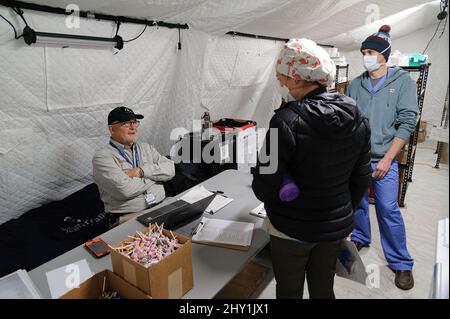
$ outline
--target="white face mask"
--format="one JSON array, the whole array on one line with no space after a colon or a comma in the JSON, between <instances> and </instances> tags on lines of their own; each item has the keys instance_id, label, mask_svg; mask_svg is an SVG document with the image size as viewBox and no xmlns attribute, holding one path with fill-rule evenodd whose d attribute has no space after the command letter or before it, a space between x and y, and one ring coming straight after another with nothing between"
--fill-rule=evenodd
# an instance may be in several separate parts
<instances>
[{"instance_id":1,"label":"white face mask","mask_svg":"<svg viewBox=\"0 0 450 319\"><path fill-rule=\"evenodd\" d=\"M291 95L289 90L285 85L281 86L280 83L278 83L277 88L277 90L280 95L285 102L289 102L297 100Z\"/></svg>"},{"instance_id":2,"label":"white face mask","mask_svg":"<svg viewBox=\"0 0 450 319\"><path fill-rule=\"evenodd\" d=\"M370 72L378 70L381 66L382 65L387 63L378 63L377 61L378 55L366 55L368 56L363 56L363 64L366 70ZM390 46L379 53L382 54L390 48Z\"/></svg>"},{"instance_id":3,"label":"white face mask","mask_svg":"<svg viewBox=\"0 0 450 319\"><path fill-rule=\"evenodd\" d=\"M378 63L377 60L377 56L375 55L376 56L366 55L368 56L363 56L363 63L366 70L370 72L378 70L381 66L381 63Z\"/></svg>"}]
</instances>

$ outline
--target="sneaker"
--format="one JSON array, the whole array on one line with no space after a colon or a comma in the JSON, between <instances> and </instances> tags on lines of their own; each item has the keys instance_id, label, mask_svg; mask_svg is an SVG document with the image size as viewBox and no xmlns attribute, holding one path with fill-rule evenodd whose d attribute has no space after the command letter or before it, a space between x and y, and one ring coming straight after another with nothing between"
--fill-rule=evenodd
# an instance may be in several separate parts
<instances>
[{"instance_id":1,"label":"sneaker","mask_svg":"<svg viewBox=\"0 0 450 319\"><path fill-rule=\"evenodd\" d=\"M395 285L399 288L403 290L408 290L414 287L414 279L412 273L412 271L402 270L396 270L395 273Z\"/></svg>"},{"instance_id":2,"label":"sneaker","mask_svg":"<svg viewBox=\"0 0 450 319\"><path fill-rule=\"evenodd\" d=\"M356 241L352 241L355 245L358 251L358 252L364 247L369 247L369 245L365 245L360 242Z\"/></svg>"}]
</instances>

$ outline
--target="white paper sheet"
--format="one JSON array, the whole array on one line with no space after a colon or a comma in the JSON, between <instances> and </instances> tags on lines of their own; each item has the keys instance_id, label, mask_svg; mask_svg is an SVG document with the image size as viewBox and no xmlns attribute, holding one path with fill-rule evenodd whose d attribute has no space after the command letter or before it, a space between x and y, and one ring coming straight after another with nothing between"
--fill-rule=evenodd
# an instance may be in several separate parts
<instances>
[{"instance_id":1,"label":"white paper sheet","mask_svg":"<svg viewBox=\"0 0 450 319\"><path fill-rule=\"evenodd\" d=\"M191 190L180 198L180 199L185 201L191 204L196 202L209 196L213 194L213 193L209 191L203 186L196 186Z\"/></svg>"},{"instance_id":2,"label":"white paper sheet","mask_svg":"<svg viewBox=\"0 0 450 319\"><path fill-rule=\"evenodd\" d=\"M228 161L230 159L229 150L229 146L230 146L228 142L227 142L220 145L220 163Z\"/></svg>"},{"instance_id":3,"label":"white paper sheet","mask_svg":"<svg viewBox=\"0 0 450 319\"><path fill-rule=\"evenodd\" d=\"M86 260L84 259L79 261L53 270L46 273L47 279L49 286L52 298L54 299L58 298L70 290L74 288L78 288L81 283L93 276L93 274L88 265Z\"/></svg>"},{"instance_id":4,"label":"white paper sheet","mask_svg":"<svg viewBox=\"0 0 450 319\"><path fill-rule=\"evenodd\" d=\"M42 299L40 293L32 281L28 274L26 270L20 269L20 270L0 278L0 299Z\"/></svg>"},{"instance_id":5,"label":"white paper sheet","mask_svg":"<svg viewBox=\"0 0 450 319\"><path fill-rule=\"evenodd\" d=\"M266 209L265 211L264 203L262 203L255 208L250 211L250 214L261 218L266 218L267 216Z\"/></svg>"}]
</instances>

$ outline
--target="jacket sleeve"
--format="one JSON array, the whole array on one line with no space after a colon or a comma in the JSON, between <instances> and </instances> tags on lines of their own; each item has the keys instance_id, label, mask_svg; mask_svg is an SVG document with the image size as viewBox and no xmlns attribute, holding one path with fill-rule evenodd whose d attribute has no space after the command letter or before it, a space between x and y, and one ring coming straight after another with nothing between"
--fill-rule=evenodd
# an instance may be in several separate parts
<instances>
[{"instance_id":1,"label":"jacket sleeve","mask_svg":"<svg viewBox=\"0 0 450 319\"><path fill-rule=\"evenodd\" d=\"M371 173L372 175L370 152L371 148L370 135L370 127L367 118L364 118L361 128L363 129L362 135L364 140L359 157L353 169L350 179L350 190L352 202L352 206L354 210L359 204L362 198L369 188L371 183Z\"/></svg>"},{"instance_id":2,"label":"jacket sleeve","mask_svg":"<svg viewBox=\"0 0 450 319\"><path fill-rule=\"evenodd\" d=\"M102 152L95 155L93 159L93 179L100 189L107 192L111 196L119 200L126 200L134 198L142 194L150 188L155 182L146 179L138 178L132 178L125 174L123 170L110 154Z\"/></svg>"},{"instance_id":3,"label":"jacket sleeve","mask_svg":"<svg viewBox=\"0 0 450 319\"><path fill-rule=\"evenodd\" d=\"M415 83L413 79L408 75L406 80L401 87L398 100L396 107L397 116L395 125L397 129L395 136L404 140L408 141L411 133L416 129L417 121L418 110L417 99L417 88Z\"/></svg>"},{"instance_id":4,"label":"jacket sleeve","mask_svg":"<svg viewBox=\"0 0 450 319\"><path fill-rule=\"evenodd\" d=\"M287 166L295 151L295 139L291 130L283 120L275 116L271 120L268 132L267 131L263 146L260 151L256 167L253 173L253 177L252 188L257 198L263 202L270 202L279 200L278 196L282 181L283 175L287 168Z\"/></svg>"},{"instance_id":5,"label":"jacket sleeve","mask_svg":"<svg viewBox=\"0 0 450 319\"><path fill-rule=\"evenodd\" d=\"M144 173L144 177L153 181L167 181L173 178L175 174L175 166L173 161L161 155L154 147L147 144L142 144L144 150L146 154L145 161L141 167Z\"/></svg>"}]
</instances>

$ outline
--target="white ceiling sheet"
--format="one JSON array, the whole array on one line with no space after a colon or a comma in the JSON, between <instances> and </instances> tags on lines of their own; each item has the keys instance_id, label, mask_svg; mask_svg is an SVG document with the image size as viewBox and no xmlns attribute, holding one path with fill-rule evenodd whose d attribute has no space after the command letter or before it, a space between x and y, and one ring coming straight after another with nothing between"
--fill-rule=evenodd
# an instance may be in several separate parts
<instances>
[{"instance_id":1,"label":"white ceiling sheet","mask_svg":"<svg viewBox=\"0 0 450 319\"><path fill-rule=\"evenodd\" d=\"M65 8L68 4L77 4L82 11L89 11L100 13L166 21L176 23L188 23L192 28L214 34L222 34L228 31L237 31L284 38L295 37L307 37L317 41L321 41L366 24L371 13L370 8L377 7L381 19L412 7L428 2L428 0L407 0L403 1L381 0L366 1L362 0L232 0L225 1L221 0L77 0L31 0L27 2Z\"/></svg>"},{"instance_id":2,"label":"white ceiling sheet","mask_svg":"<svg viewBox=\"0 0 450 319\"><path fill-rule=\"evenodd\" d=\"M393 26L393 27L390 33L392 39L394 40L416 32L421 29L425 28L437 22L436 16L439 11L439 1L434 1L407 9L397 14L391 15L368 24L361 25L354 29L350 29L336 36L323 39L323 43L329 43L344 50L354 49L360 47L362 41L370 34L377 32L381 25L386 24Z\"/></svg>"}]
</instances>

